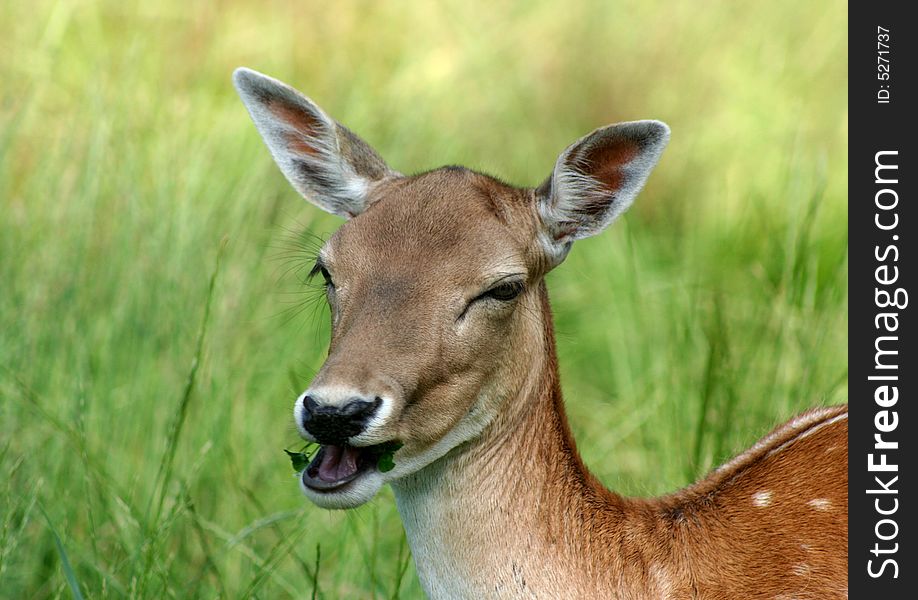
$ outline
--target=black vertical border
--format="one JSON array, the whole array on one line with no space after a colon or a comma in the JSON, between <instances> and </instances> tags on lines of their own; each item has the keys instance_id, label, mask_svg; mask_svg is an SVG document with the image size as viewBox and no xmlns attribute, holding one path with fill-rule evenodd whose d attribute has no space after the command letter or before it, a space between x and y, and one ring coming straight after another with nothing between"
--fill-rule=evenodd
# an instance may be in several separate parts
<instances>
[{"instance_id":1,"label":"black vertical border","mask_svg":"<svg viewBox=\"0 0 918 600\"><path fill-rule=\"evenodd\" d=\"M916 343L915 316L918 293L914 284L918 267L914 251L914 239L917 235L915 186L914 115L918 108L912 79L916 76L915 39L918 34L918 22L905 11L917 7L911 3L879 0L857 1L849 5L849 382L849 598L914 598L918 587L918 564L914 547L918 542L915 524L915 463L918 458L915 404L918 400L918 365L911 350ZM895 411L899 421L894 431L882 434L884 439L900 443L897 450L874 449L877 414L884 410ZM905 308L878 308L875 296L877 288L891 292L900 287L910 294ZM886 363L896 362L899 369L878 371L875 366L877 336L897 336L880 344L887 350L897 350L899 355L883 355ZM884 383L897 386L899 395L896 405L883 408L875 401L876 388ZM875 183L876 154L883 151L896 151L883 157L883 162L898 164L897 177L889 169L880 173L883 179L898 179L897 183ZM874 198L882 189L892 189L899 197L895 209L878 210ZM874 463L881 461L878 455L885 452L888 462L899 466L897 473L868 471L869 454L874 453ZM891 333L875 326L876 315L885 312L897 312L898 330ZM898 266L898 279L894 284L880 285L877 281L877 268L885 264L888 268L879 275L889 279ZM879 488L875 475L897 494L872 494L867 491ZM889 226L896 212L899 224L886 232L878 227L875 218ZM883 382L867 379L877 374L898 376L898 381ZM889 59L889 80L881 79L883 72L881 56ZM880 202L889 206L895 196L883 191ZM897 511L886 516L877 513L878 508L889 511L898 499ZM878 39L879 27L888 29L889 40ZM880 54L879 40L889 45L888 54ZM880 426L888 426L891 415L880 416ZM874 554L875 545L896 552ZM880 89L889 91L888 103L882 103ZM874 572L883 571L877 578L867 572L871 559ZM884 559L895 560L898 574L891 563L882 569ZM888 522L877 525L884 517L895 521L895 526ZM877 536L886 536L897 535L888 541ZM898 474L898 480L890 485L889 480Z\"/></svg>"}]
</instances>

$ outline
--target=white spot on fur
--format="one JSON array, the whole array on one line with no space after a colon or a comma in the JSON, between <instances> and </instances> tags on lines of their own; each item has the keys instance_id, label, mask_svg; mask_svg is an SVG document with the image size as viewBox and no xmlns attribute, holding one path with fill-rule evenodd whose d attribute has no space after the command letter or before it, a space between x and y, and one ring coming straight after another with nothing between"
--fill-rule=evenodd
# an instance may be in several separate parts
<instances>
[{"instance_id":1,"label":"white spot on fur","mask_svg":"<svg viewBox=\"0 0 918 600\"><path fill-rule=\"evenodd\" d=\"M768 490L763 490L756 493L752 495L752 502L755 506L760 507L766 507L771 504L772 496L772 492Z\"/></svg>"},{"instance_id":2,"label":"white spot on fur","mask_svg":"<svg viewBox=\"0 0 918 600\"><path fill-rule=\"evenodd\" d=\"M827 499L823 498L816 498L808 502L808 505L817 510L824 511L829 510L832 506L831 501Z\"/></svg>"},{"instance_id":3,"label":"white spot on fur","mask_svg":"<svg viewBox=\"0 0 918 600\"><path fill-rule=\"evenodd\" d=\"M805 563L800 563L793 566L792 572L796 575L801 577L809 575L811 570L809 566Z\"/></svg>"}]
</instances>

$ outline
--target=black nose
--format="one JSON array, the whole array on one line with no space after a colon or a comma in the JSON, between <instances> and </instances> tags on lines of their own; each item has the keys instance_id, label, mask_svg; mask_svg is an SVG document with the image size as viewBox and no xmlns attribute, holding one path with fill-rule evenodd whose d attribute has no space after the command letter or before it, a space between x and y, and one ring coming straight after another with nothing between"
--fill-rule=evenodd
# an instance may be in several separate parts
<instances>
[{"instance_id":1,"label":"black nose","mask_svg":"<svg viewBox=\"0 0 918 600\"><path fill-rule=\"evenodd\" d=\"M366 427L367 423L382 403L382 399L378 397L371 401L360 398L353 398L340 406L324 405L316 401L314 397L306 395L303 400L304 409L302 425L320 444L342 445L350 438L363 432Z\"/></svg>"}]
</instances>

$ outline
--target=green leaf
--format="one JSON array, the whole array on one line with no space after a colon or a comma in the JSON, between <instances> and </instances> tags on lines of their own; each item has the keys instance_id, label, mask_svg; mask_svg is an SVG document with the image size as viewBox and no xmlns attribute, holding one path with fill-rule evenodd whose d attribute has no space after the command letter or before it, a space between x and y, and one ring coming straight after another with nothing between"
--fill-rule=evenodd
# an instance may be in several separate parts
<instances>
[{"instance_id":1,"label":"green leaf","mask_svg":"<svg viewBox=\"0 0 918 600\"><path fill-rule=\"evenodd\" d=\"M393 453L387 453L380 456L378 460L377 467L380 472L384 473L392 470L395 466Z\"/></svg>"},{"instance_id":2,"label":"green leaf","mask_svg":"<svg viewBox=\"0 0 918 600\"><path fill-rule=\"evenodd\" d=\"M378 457L377 462L377 469L382 473L390 471L395 467L394 455L397 450L404 445L400 442L392 442L384 447Z\"/></svg>"},{"instance_id":3,"label":"green leaf","mask_svg":"<svg viewBox=\"0 0 918 600\"><path fill-rule=\"evenodd\" d=\"M310 461L310 457L308 454L300 452L292 452L286 449L283 450L290 458L294 471L298 473L304 470L308 465Z\"/></svg>"}]
</instances>

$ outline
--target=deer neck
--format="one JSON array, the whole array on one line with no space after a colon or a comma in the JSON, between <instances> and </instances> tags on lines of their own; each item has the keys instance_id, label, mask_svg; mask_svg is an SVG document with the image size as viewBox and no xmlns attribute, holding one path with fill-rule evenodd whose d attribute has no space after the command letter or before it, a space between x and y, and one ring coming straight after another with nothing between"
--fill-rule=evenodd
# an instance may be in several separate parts
<instances>
[{"instance_id":1,"label":"deer neck","mask_svg":"<svg viewBox=\"0 0 918 600\"><path fill-rule=\"evenodd\" d=\"M530 364L516 370L525 374L481 436L454 449L415 474L392 484L422 585L429 597L529 597L532 593L597 589L593 577L600 568L584 567L596 553L592 545L611 541L596 539L596 519L603 519L602 531L614 531L613 521L621 519L623 500L602 487L585 468L575 448L562 403L551 320L546 293L543 286L541 318L541 350L531 353ZM580 573L581 581L542 580L549 573ZM547 563L570 563L571 568L545 570Z\"/></svg>"}]
</instances>

